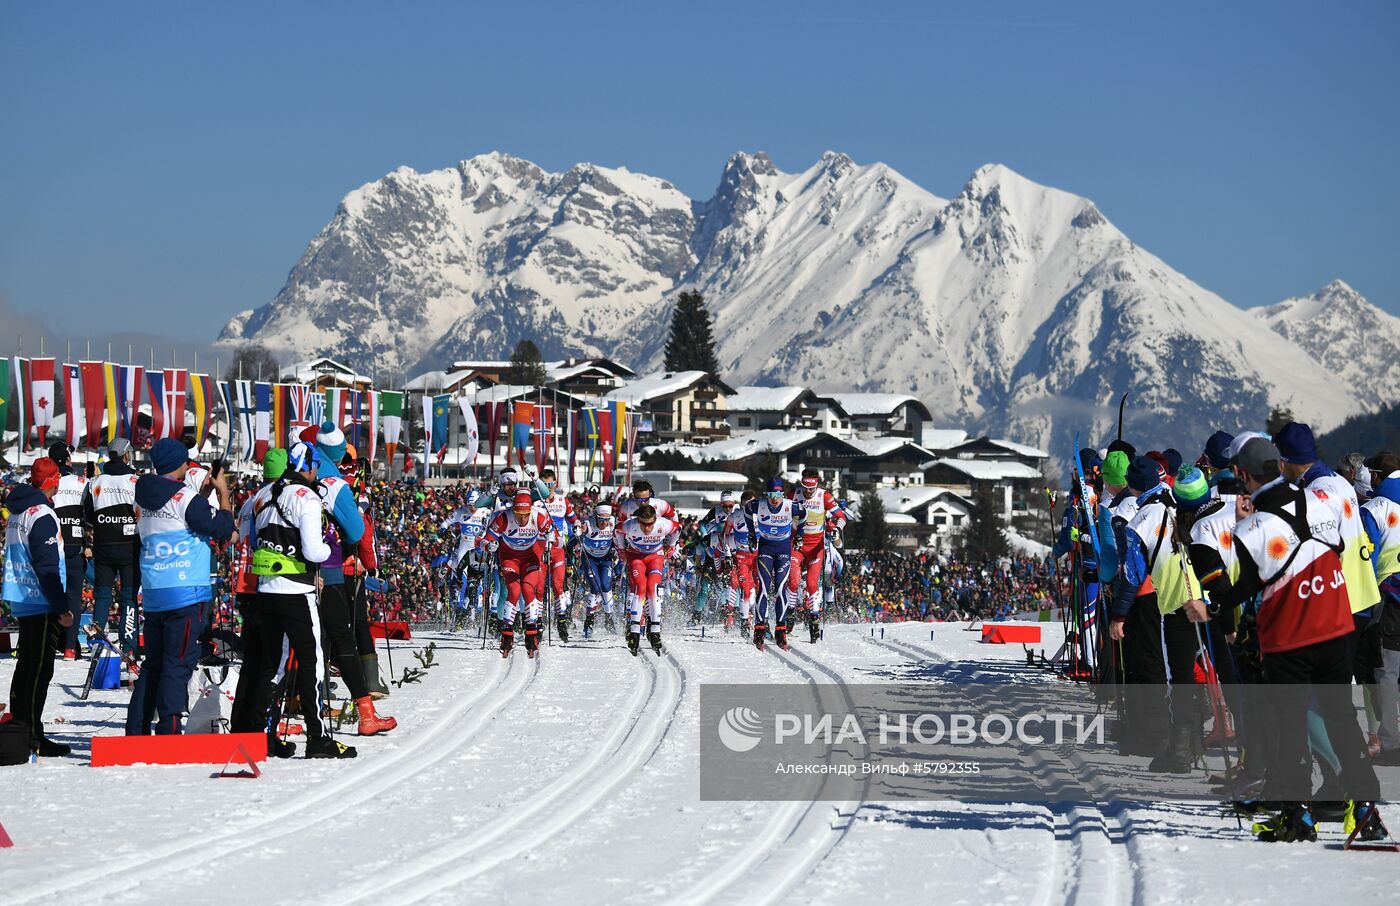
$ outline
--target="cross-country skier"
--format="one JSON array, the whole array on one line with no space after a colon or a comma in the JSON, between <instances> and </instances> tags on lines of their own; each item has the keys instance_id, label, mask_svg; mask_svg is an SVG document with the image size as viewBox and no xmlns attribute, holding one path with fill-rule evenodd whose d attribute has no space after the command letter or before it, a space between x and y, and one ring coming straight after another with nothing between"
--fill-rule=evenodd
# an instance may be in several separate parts
<instances>
[{"instance_id":1,"label":"cross-country skier","mask_svg":"<svg viewBox=\"0 0 1400 906\"><path fill-rule=\"evenodd\" d=\"M472 489L467 493L462 506L453 511L439 526L440 532L456 528L459 533L458 543L451 561L462 585L462 591L467 609L474 615L482 603L483 593L481 583L484 573L484 563L481 548L492 511L489 499Z\"/></svg>"},{"instance_id":2,"label":"cross-country skier","mask_svg":"<svg viewBox=\"0 0 1400 906\"><path fill-rule=\"evenodd\" d=\"M679 526L669 518L660 517L650 504L641 504L634 508L634 516L618 527L615 542L627 564L629 580L628 605L629 609L627 643L632 654L637 655L639 648L644 604L648 642L659 656L661 649L661 606L659 588L664 578L667 562L674 556L679 534Z\"/></svg>"},{"instance_id":3,"label":"cross-country skier","mask_svg":"<svg viewBox=\"0 0 1400 906\"><path fill-rule=\"evenodd\" d=\"M515 613L523 605L525 624L525 643L528 657L536 657L540 628L545 559L549 556L549 547L554 541L555 531L549 515L535 503L529 491L519 490L509 511L496 513L489 522L486 534L487 552L497 553L499 572L507 591L506 610L502 620L500 649L503 656L509 655L513 646Z\"/></svg>"},{"instance_id":4,"label":"cross-country skier","mask_svg":"<svg viewBox=\"0 0 1400 906\"><path fill-rule=\"evenodd\" d=\"M755 491L745 490L740 497L739 504L727 517L724 529L734 561L730 576L730 599L739 609L741 632L747 637L752 630L751 619L756 596L756 543L745 508L758 497Z\"/></svg>"},{"instance_id":5,"label":"cross-country skier","mask_svg":"<svg viewBox=\"0 0 1400 906\"><path fill-rule=\"evenodd\" d=\"M790 580L790 570L794 548L801 543L801 527L805 517L801 502L786 497L784 480L774 477L766 483L764 497L749 502L744 509L756 557L758 580L758 612L753 638L756 647L763 651L769 618L773 619L775 644L787 649L787 586Z\"/></svg>"},{"instance_id":6,"label":"cross-country skier","mask_svg":"<svg viewBox=\"0 0 1400 906\"><path fill-rule=\"evenodd\" d=\"M820 486L820 475L816 469L808 468L803 471L799 489L794 489L793 497L801 496L801 502L804 509L800 544L794 548L789 588L799 596L805 593L805 613L812 643L817 642L820 636L821 582L827 539L838 534L848 521L846 513L834 496Z\"/></svg>"},{"instance_id":7,"label":"cross-country skier","mask_svg":"<svg viewBox=\"0 0 1400 906\"><path fill-rule=\"evenodd\" d=\"M551 468L544 468L540 474L540 482L548 492L540 502L552 520L558 541L551 548L551 561L548 565L549 578L556 607L556 618L561 641L566 642L572 625L571 610L571 593L567 587L566 580L568 569L567 549L578 527L578 519L568 498L558 491L555 471Z\"/></svg>"},{"instance_id":8,"label":"cross-country skier","mask_svg":"<svg viewBox=\"0 0 1400 906\"><path fill-rule=\"evenodd\" d=\"M617 559L616 526L611 505L601 504L594 509L593 514L582 523L575 537L576 546L581 549L581 563L589 591L584 627L584 638L591 638L597 613L600 608L604 611L605 626L613 630L613 584L614 570Z\"/></svg>"}]
</instances>

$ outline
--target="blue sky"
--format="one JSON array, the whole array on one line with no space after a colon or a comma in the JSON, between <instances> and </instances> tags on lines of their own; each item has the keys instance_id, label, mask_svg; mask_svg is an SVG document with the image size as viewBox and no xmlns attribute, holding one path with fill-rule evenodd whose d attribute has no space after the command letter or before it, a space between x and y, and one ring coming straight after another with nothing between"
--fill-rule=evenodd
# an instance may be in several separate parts
<instances>
[{"instance_id":1,"label":"blue sky","mask_svg":"<svg viewBox=\"0 0 1400 906\"><path fill-rule=\"evenodd\" d=\"M302 251L347 191L402 164L428 170L498 148L558 170L582 159L663 176L700 199L712 194L726 158L736 150L767 150L783 169L800 170L829 148L862 162L883 160L938 195L953 196L976 166L997 160L1038 181L1091 197L1125 233L1201 284L1243 307L1305 294L1340 276L1387 310L1400 314L1400 269L1395 265L1393 222L1399 196L1400 3L1189 3L1140 12L1132 4L808 3L589 4L341 3L333 4L5 4L0 7L0 304L45 321L209 339L232 313L270 301Z\"/></svg>"}]
</instances>

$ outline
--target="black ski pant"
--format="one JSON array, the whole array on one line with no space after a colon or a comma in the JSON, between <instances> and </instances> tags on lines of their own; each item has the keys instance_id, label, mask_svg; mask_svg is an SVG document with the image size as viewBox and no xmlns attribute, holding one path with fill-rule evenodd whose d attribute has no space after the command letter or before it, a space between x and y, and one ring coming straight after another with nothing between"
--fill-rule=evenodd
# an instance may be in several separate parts
<instances>
[{"instance_id":1,"label":"black ski pant","mask_svg":"<svg viewBox=\"0 0 1400 906\"><path fill-rule=\"evenodd\" d=\"M65 549L66 583L66 591L68 602L68 610L73 616L73 624L66 628L60 627L63 632L63 649L78 652L78 632L84 607L83 596L87 561L82 552L82 547Z\"/></svg>"},{"instance_id":2,"label":"black ski pant","mask_svg":"<svg viewBox=\"0 0 1400 906\"><path fill-rule=\"evenodd\" d=\"M54 670L54 658L61 640L63 628L55 614L17 617L19 623L17 662L12 678L8 706L14 722L28 726L31 731L31 746L36 746L42 732L42 716Z\"/></svg>"},{"instance_id":3,"label":"black ski pant","mask_svg":"<svg viewBox=\"0 0 1400 906\"><path fill-rule=\"evenodd\" d=\"M1199 690L1195 676L1196 656L1200 646L1195 627L1181 609L1162 616L1162 630L1170 688L1169 698L1172 724L1191 727L1191 732L1198 735L1201 728L1202 716L1199 705Z\"/></svg>"},{"instance_id":4,"label":"black ski pant","mask_svg":"<svg viewBox=\"0 0 1400 906\"><path fill-rule=\"evenodd\" d=\"M356 644L347 584L342 583L324 584L319 603L319 610L323 632L322 643L326 661L336 665L353 701L362 698L369 694Z\"/></svg>"},{"instance_id":5,"label":"black ski pant","mask_svg":"<svg viewBox=\"0 0 1400 906\"><path fill-rule=\"evenodd\" d=\"M351 603L356 649L361 656L376 653L375 643L370 630L368 599L364 575L346 576L346 586Z\"/></svg>"},{"instance_id":6,"label":"black ski pant","mask_svg":"<svg viewBox=\"0 0 1400 906\"><path fill-rule=\"evenodd\" d=\"M1265 677L1269 685L1270 715L1278 730L1275 761L1268 767L1267 785L1269 798L1294 801L1311 799L1311 759L1308 742L1308 709L1311 701L1322 719L1334 751L1340 763L1340 781L1347 798L1370 801L1380 798L1379 781L1366 752L1366 742L1358 722L1351 695L1352 665L1350 644L1346 636L1284 652L1267 653L1263 659Z\"/></svg>"},{"instance_id":7,"label":"black ski pant","mask_svg":"<svg viewBox=\"0 0 1400 906\"><path fill-rule=\"evenodd\" d=\"M264 666L272 664L273 676L283 657L283 640L285 635L296 657L294 687L301 700L301 708L308 742L326 736L326 726L321 715L322 707L327 701L321 671L321 625L314 591L302 594L259 593L254 607L258 612L259 659ZM271 728L276 717L270 713L272 682L270 676L267 682L256 681L248 692L247 717L256 724L261 715Z\"/></svg>"},{"instance_id":8,"label":"black ski pant","mask_svg":"<svg viewBox=\"0 0 1400 906\"><path fill-rule=\"evenodd\" d=\"M269 714L269 704L274 678L282 662L281 636L279 636L276 656L269 660L265 657L262 638L264 631L262 612L257 594L237 594L237 604L242 620L243 657L230 718L231 732L263 732L272 726L273 715Z\"/></svg>"},{"instance_id":9,"label":"black ski pant","mask_svg":"<svg viewBox=\"0 0 1400 906\"><path fill-rule=\"evenodd\" d=\"M111 616L111 606L115 597L118 604L118 623L124 651L135 649L137 635L136 628L135 598L140 574L135 560L119 561L104 559L100 556L94 558L94 619L97 626L105 632L109 627ZM114 592L114 587L118 582L120 588Z\"/></svg>"},{"instance_id":10,"label":"black ski pant","mask_svg":"<svg viewBox=\"0 0 1400 906\"><path fill-rule=\"evenodd\" d=\"M1125 704L1124 726L1120 733L1120 742L1127 748L1138 753L1155 754L1165 749L1168 740L1170 721L1167 664L1163 649L1163 626L1155 594L1137 596L1124 624L1123 655L1126 682L1123 692Z\"/></svg>"}]
</instances>

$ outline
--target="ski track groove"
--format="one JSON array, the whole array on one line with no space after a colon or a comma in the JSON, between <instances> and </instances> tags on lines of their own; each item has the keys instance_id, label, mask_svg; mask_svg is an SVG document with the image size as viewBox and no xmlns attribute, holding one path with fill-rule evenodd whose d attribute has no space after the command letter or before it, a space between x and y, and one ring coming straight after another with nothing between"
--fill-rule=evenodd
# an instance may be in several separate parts
<instances>
[{"instance_id":1,"label":"ski track groove","mask_svg":"<svg viewBox=\"0 0 1400 906\"><path fill-rule=\"evenodd\" d=\"M843 841L864 801L826 801L817 796L810 800L784 802L754 843L746 849L746 857L732 862L686 892L669 896L670 901L687 904L705 904L721 899L748 904L764 904L778 902L811 875L812 871ZM853 710L854 704L843 676L812 656L795 649L787 651L771 646L769 650L787 667L805 677L820 707L822 689L838 689L840 695ZM836 682L820 683L812 670L799 664L800 659ZM794 851L798 854L790 864L783 865L778 859ZM769 863L778 863L778 870L772 874L761 873ZM747 885L742 889L734 892L735 885ZM829 808L835 812L834 818L826 813ZM863 786L868 789L869 779Z\"/></svg>"},{"instance_id":2,"label":"ski track groove","mask_svg":"<svg viewBox=\"0 0 1400 906\"><path fill-rule=\"evenodd\" d=\"M415 775L460 750L461 742L482 730L500 710L526 690L537 674L539 669L511 669L517 660L510 658L504 669L496 668L494 680L481 684L475 694L464 698L449 713L422 730L412 744L364 763L365 768L316 785L315 790L293 799L251 822L240 823L220 833L202 834L188 840L144 850L140 858L98 867L101 873L122 879L126 888L182 870L190 869L247 849L264 846L268 841L301 831L375 797L385 789ZM91 885L89 880L73 879L23 891L13 903L35 902ZM524 675L503 695L487 700L512 678ZM482 711L476 708L484 700L488 704ZM395 769L404 761L410 762L401 770ZM464 738L463 731L462 718L466 718Z\"/></svg>"},{"instance_id":3,"label":"ski track groove","mask_svg":"<svg viewBox=\"0 0 1400 906\"><path fill-rule=\"evenodd\" d=\"M1045 806L1052 821L1053 844L1050 849L1050 866L1036 900L1037 904L1064 904L1139 903L1143 901L1138 878L1133 869L1133 856L1140 854L1130 821L1125 821L1120 808L1105 809L1097 804L1052 803ZM894 639L865 639L905 657L951 664L947 657L923 646ZM1038 753L1050 756L1042 759L1043 768L1052 758L1073 775L1073 765L1047 747Z\"/></svg>"},{"instance_id":4,"label":"ski track groove","mask_svg":"<svg viewBox=\"0 0 1400 906\"><path fill-rule=\"evenodd\" d=\"M404 863L400 869L369 882L359 877L346 887L318 898L317 902L332 904L363 902L377 898L393 902L417 902L465 882L530 851L588 815L593 806L618 785L633 779L636 772L652 759L673 724L688 683L687 673L669 650L656 660L668 666L663 670L653 662L651 652L645 650L635 658L644 662L648 682L639 684L624 713L637 715L631 722L618 721L587 761L579 762L520 805L511 807L505 816L474 831L469 841L454 839ZM537 825L528 823L539 816L544 820ZM462 861L474 855L481 856L469 862ZM519 832L528 825L529 833Z\"/></svg>"}]
</instances>

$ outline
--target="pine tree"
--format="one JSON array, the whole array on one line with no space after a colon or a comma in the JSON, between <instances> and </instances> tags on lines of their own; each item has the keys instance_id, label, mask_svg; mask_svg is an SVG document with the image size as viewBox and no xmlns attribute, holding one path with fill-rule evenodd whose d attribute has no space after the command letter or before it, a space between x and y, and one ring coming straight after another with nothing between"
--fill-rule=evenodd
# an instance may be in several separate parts
<instances>
[{"instance_id":1,"label":"pine tree","mask_svg":"<svg viewBox=\"0 0 1400 906\"><path fill-rule=\"evenodd\" d=\"M511 355L510 364L504 377L507 384L517 386L543 387L548 381L540 350L531 340L523 339L517 343Z\"/></svg>"},{"instance_id":2,"label":"pine tree","mask_svg":"<svg viewBox=\"0 0 1400 906\"><path fill-rule=\"evenodd\" d=\"M677 299L673 314L669 337L665 349L665 369L675 372L695 370L708 372L718 376L718 364L715 352L710 315L704 304L703 297L699 292L682 292Z\"/></svg>"},{"instance_id":3,"label":"pine tree","mask_svg":"<svg viewBox=\"0 0 1400 906\"><path fill-rule=\"evenodd\" d=\"M739 470L748 480L745 488L762 493L765 485L768 480L778 475L780 463L777 455L771 449L758 456L751 457L740 464Z\"/></svg>"},{"instance_id":4,"label":"pine tree","mask_svg":"<svg viewBox=\"0 0 1400 906\"><path fill-rule=\"evenodd\" d=\"M277 381L280 375L280 364L276 356L263 344L255 342L238 347L224 375L224 379L230 381L240 379L268 381Z\"/></svg>"},{"instance_id":5,"label":"pine tree","mask_svg":"<svg viewBox=\"0 0 1400 906\"><path fill-rule=\"evenodd\" d=\"M886 516L886 511L877 491L873 489L861 495L859 511L860 513L858 537L858 545L852 545L867 553L881 553L887 551L891 545L890 532Z\"/></svg>"},{"instance_id":6,"label":"pine tree","mask_svg":"<svg viewBox=\"0 0 1400 906\"><path fill-rule=\"evenodd\" d=\"M1274 406L1271 411L1266 422L1266 432L1271 436L1275 436L1289 423L1296 420L1290 408L1279 406Z\"/></svg>"},{"instance_id":7,"label":"pine tree","mask_svg":"<svg viewBox=\"0 0 1400 906\"><path fill-rule=\"evenodd\" d=\"M990 483L981 483L973 493L972 508L961 536L963 557L969 562L978 563L1009 555L1010 547L1001 518L998 514L997 501Z\"/></svg>"}]
</instances>

